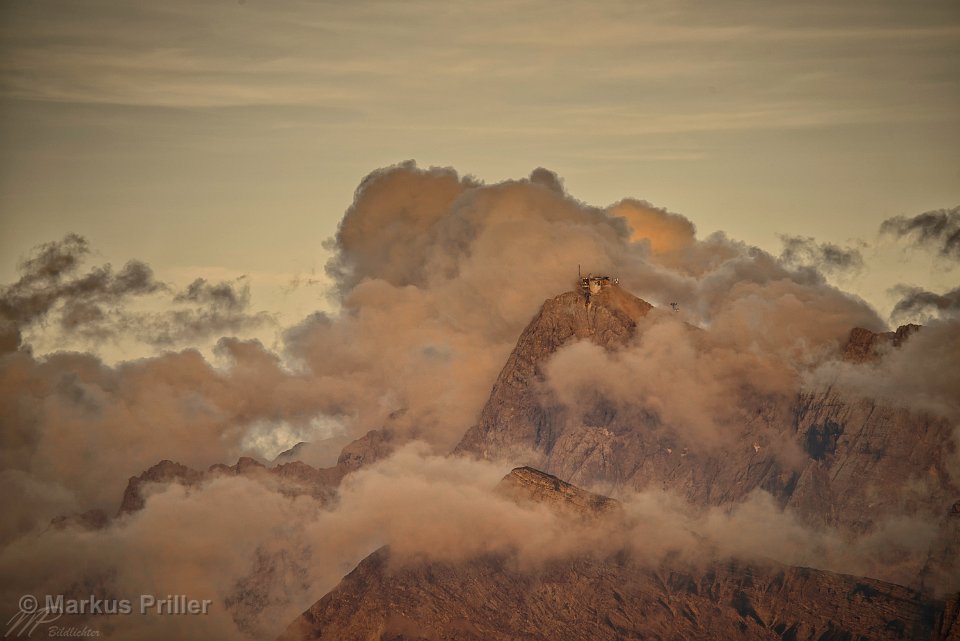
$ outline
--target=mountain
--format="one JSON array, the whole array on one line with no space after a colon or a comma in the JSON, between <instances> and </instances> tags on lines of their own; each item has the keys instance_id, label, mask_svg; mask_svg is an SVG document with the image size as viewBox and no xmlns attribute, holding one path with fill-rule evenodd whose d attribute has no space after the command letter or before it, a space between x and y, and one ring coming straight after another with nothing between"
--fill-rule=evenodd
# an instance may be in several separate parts
<instances>
[{"instance_id":1,"label":"mountain","mask_svg":"<svg viewBox=\"0 0 960 641\"><path fill-rule=\"evenodd\" d=\"M553 451L562 435L561 417L556 409L542 406L535 385L543 380L542 366L548 357L572 341L585 339L609 349L623 345L636 333L637 323L649 314L654 307L613 284L592 296L588 305L580 292L568 292L546 301L539 312L522 333L493 387L491 394L481 413L478 424L469 429L456 449L457 453L476 453L487 459L527 448L547 452Z\"/></svg>"},{"instance_id":2,"label":"mountain","mask_svg":"<svg viewBox=\"0 0 960 641\"><path fill-rule=\"evenodd\" d=\"M701 568L670 561L651 567L622 552L607 556L584 555L548 562L535 570L523 569L510 554L486 554L457 563L427 561L416 563L395 562L386 546L370 555L337 586L288 627L281 641L376 639L387 641L547 640L700 639L810 640L897 639L960 640L957 599L938 601L893 584L805 568L734 560L713 562ZM519 500L542 502L573 518L597 517L617 510L616 501L590 493L532 468L517 468L505 477L498 488Z\"/></svg>"},{"instance_id":3,"label":"mountain","mask_svg":"<svg viewBox=\"0 0 960 641\"><path fill-rule=\"evenodd\" d=\"M757 560L717 559L697 565L671 558L653 565L622 550L614 553L591 550L551 561L533 571L509 552L485 554L456 563L395 558L388 547L376 551L291 625L283 639L708 639L723 638L800 640L909 639L960 640L957 598L941 596L955 590L960 554L960 491L949 473L955 453L949 420L827 386L795 390L776 396L747 392L730 400L743 417L719 443L698 443L643 403L623 404L598 393L576 408L567 407L548 391L546 371L552 358L565 347L583 340L612 355L631 349L647 330L672 316L612 284L586 298L581 292L567 292L546 301L522 334L496 380L476 424L467 431L454 454L520 464L494 490L516 502L546 504L578 527L616 527L624 508L613 497L653 488L684 498L693 510L736 505L761 489L813 531L825 530L848 541L881 540L892 526L922 533L918 551L890 558L887 574L863 578ZM193 485L218 475L241 475L267 482L289 495L307 494L331 506L344 476L389 455L398 443L387 428L347 444L333 467L315 468L298 461L266 467L250 458L198 472L167 460L129 480L120 515L140 510L153 485L170 483ZM309 591L305 558L296 551L262 552L225 604L243 631L271 630L264 606L274 595ZM852 368L871 368L922 328L908 326L884 334L856 327L832 357ZM696 349L708 342L710 330L677 324ZM78 526L98 527L101 514L73 516ZM294 458L302 447L277 460Z\"/></svg>"},{"instance_id":4,"label":"mountain","mask_svg":"<svg viewBox=\"0 0 960 641\"><path fill-rule=\"evenodd\" d=\"M292 460L291 453L280 459L290 461L268 467L253 458L241 457L235 465L214 464L206 471L196 470L169 460L161 461L139 475L130 478L122 498L118 516L131 513L143 508L148 491L153 487L175 483L186 486L195 486L218 475L244 476L277 484L280 492L289 496L309 495L323 503L328 503L333 497L339 484L345 475L363 466L385 457L392 451L393 444L391 434L383 430L372 430L365 435L347 444L342 450L336 464L328 468L315 468L298 460Z\"/></svg>"},{"instance_id":5,"label":"mountain","mask_svg":"<svg viewBox=\"0 0 960 641\"><path fill-rule=\"evenodd\" d=\"M625 408L599 394L586 408L570 409L544 391L544 367L559 349L575 341L589 341L612 353L622 349L663 312L612 284L587 301L580 292L568 292L546 301L523 333L500 373L476 424L468 430L454 452L489 459L504 459L537 467L577 485L600 489L606 493L657 488L679 494L694 505L713 506L738 502L757 489L765 490L809 524L837 527L855 534L866 532L886 517L907 515L946 524L949 509L960 496L960 490L948 473L953 452L952 425L947 419L886 404L883 400L851 396L833 388L800 390L781 398L747 393L729 403L740 403L743 419L720 444L700 444L686 439L652 409L640 405ZM856 327L836 356L865 366L906 341L919 327L907 326L883 335ZM709 330L691 329L696 340Z\"/></svg>"}]
</instances>

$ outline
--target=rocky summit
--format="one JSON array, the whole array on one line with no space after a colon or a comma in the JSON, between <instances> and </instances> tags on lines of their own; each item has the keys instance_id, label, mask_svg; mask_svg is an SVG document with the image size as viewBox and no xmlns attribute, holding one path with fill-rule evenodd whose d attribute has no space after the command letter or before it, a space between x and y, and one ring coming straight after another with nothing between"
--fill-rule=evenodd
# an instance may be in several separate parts
<instances>
[{"instance_id":1,"label":"rocky summit","mask_svg":"<svg viewBox=\"0 0 960 641\"><path fill-rule=\"evenodd\" d=\"M468 430L455 451L461 454L527 463L572 483L616 493L626 490L664 489L700 506L717 506L739 502L756 489L766 491L810 525L837 527L852 533L864 533L887 516L909 514L950 527L949 511L960 492L948 471L956 456L952 423L943 417L895 406L878 399L848 395L832 387L796 390L781 398L745 394L741 411L743 420L731 428L724 443L699 446L645 406L621 407L598 394L591 405L574 412L543 392L545 364L563 347L575 341L589 341L613 353L638 336L658 310L614 285L591 297L589 305L579 292L567 292L547 301L525 329L495 383L476 424ZM879 334L855 328L835 357L858 363L871 362L906 342L920 328L906 325L895 332Z\"/></svg>"},{"instance_id":2,"label":"rocky summit","mask_svg":"<svg viewBox=\"0 0 960 641\"><path fill-rule=\"evenodd\" d=\"M827 531L848 541L882 539L887 527L923 522L922 553L906 563L899 557L895 582L752 559L640 560L627 551L591 550L546 561L533 570L508 552L488 553L458 562L395 559L388 546L375 551L287 628L284 641L342 640L761 639L828 641L880 639L960 640L955 589L960 551L960 493L950 469L957 455L948 418L845 392L836 386L800 387L778 397L748 393L738 399L742 418L721 443L699 445L650 407L618 404L597 393L575 411L544 391L549 360L568 345L585 340L610 354L632 348L649 328L669 315L611 283L594 292L570 291L547 300L521 335L495 382L476 423L465 434L453 454L518 464L492 491L518 503L546 505L575 527L617 527L625 509L614 497L652 489L681 497L693 510L734 506L759 490L769 494L780 509L812 531ZM319 470L296 461L268 468L249 458L200 472L166 460L128 482L119 517L141 510L153 486L174 483L192 487L218 475L241 475L268 483L289 495L309 495L328 506L335 503L339 484L347 474L388 456L399 443L387 428L347 444L334 467ZM288 575L306 581L298 558L276 554L258 559L253 571L236 588L226 604L242 629L258 628L266 587ZM830 358L850 368L872 368L923 328L908 325L886 334L855 327ZM56 527L101 528L106 516L90 513L55 522ZM710 333L680 323L696 346Z\"/></svg>"},{"instance_id":3,"label":"rocky summit","mask_svg":"<svg viewBox=\"0 0 960 641\"><path fill-rule=\"evenodd\" d=\"M454 450L459 455L527 463L505 476L495 490L521 503L543 503L579 523L621 511L618 501L578 487L607 488L616 493L654 489L676 494L695 507L734 505L758 489L770 493L784 510L812 528L831 528L840 537L872 536L887 518L917 518L934 529L925 560L904 575L904 585L767 561L720 559L695 563L671 557L643 563L624 550L606 556L597 552L549 561L533 572L506 553L483 555L456 563L425 560L415 563L396 561L386 546L369 556L334 589L293 622L281 639L288 641L331 639L432 640L475 639L764 639L825 641L883 639L960 640L958 596L941 587L954 584L960 540L959 491L948 472L954 451L949 420L832 388L797 389L784 398L753 396L742 421L722 445L701 448L686 441L651 408L635 407L627 411L598 395L592 406L574 413L543 392L546 364L562 347L586 340L612 353L629 346L661 312L613 284L590 296L573 290L546 301L521 336L500 373L477 421ZM857 366L870 366L908 341L919 328L907 326L883 335L856 327L832 358Z\"/></svg>"}]
</instances>

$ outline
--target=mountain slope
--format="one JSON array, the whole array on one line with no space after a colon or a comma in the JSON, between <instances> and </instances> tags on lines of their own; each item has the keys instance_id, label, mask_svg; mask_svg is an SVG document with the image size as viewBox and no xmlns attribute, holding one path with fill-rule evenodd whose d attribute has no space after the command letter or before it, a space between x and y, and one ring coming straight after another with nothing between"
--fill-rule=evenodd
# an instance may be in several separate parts
<instances>
[{"instance_id":1,"label":"mountain slope","mask_svg":"<svg viewBox=\"0 0 960 641\"><path fill-rule=\"evenodd\" d=\"M743 417L717 446L700 445L684 438L650 408L641 405L625 408L598 395L589 407L573 410L544 393L544 367L561 347L583 339L614 352L630 342L660 312L615 286L593 297L589 306L579 292L568 292L545 302L539 313L525 329L497 379L476 425L468 430L455 452L534 465L573 483L610 492L656 488L672 491L701 506L738 502L757 489L765 489L811 524L836 526L855 533L867 531L880 520L891 515L914 515L921 519L942 521L960 492L947 470L954 450L951 424L943 418L888 405L881 400L849 397L829 388L774 398L757 394L731 400ZM911 326L883 335L856 328L842 353L852 362L869 362L906 341L919 328Z\"/></svg>"},{"instance_id":2,"label":"mountain slope","mask_svg":"<svg viewBox=\"0 0 960 641\"><path fill-rule=\"evenodd\" d=\"M600 558L586 554L572 558L554 560L532 570L508 554L488 554L459 563L423 562L414 564L394 562L387 547L370 555L334 589L293 622L281 638L285 641L342 640L522 640L723 639L817 640L864 639L960 639L956 618L957 599L948 603L928 599L911 590L887 583L804 568L732 561L713 563L705 567L645 566L626 553ZM603 505L597 497L531 468L517 468L500 483L518 497L558 506L570 504Z\"/></svg>"},{"instance_id":3,"label":"mountain slope","mask_svg":"<svg viewBox=\"0 0 960 641\"><path fill-rule=\"evenodd\" d=\"M548 357L573 340L588 339L599 345L610 348L624 344L636 331L637 323L653 309L650 304L613 285L592 296L589 306L580 292L567 292L545 302L537 315L523 332L495 383L489 400L483 409L478 423L467 432L455 451L476 453L486 458L497 456L508 450L537 449L550 452L561 432L560 417L538 403L533 385L542 378L542 366Z\"/></svg>"}]
</instances>

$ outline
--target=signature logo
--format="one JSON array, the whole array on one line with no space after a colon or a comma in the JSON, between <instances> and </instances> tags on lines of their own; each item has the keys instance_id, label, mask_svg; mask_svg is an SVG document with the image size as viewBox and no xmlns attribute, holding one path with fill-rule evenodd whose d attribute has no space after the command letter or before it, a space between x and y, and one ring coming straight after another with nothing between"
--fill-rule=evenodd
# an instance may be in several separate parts
<instances>
[{"instance_id":1,"label":"signature logo","mask_svg":"<svg viewBox=\"0 0 960 641\"><path fill-rule=\"evenodd\" d=\"M19 601L19 611L12 616L7 622L7 627L4 637L9 638L29 637L39 625L53 623L63 615L62 611L58 612L46 607L41 607L37 598L32 595L23 595Z\"/></svg>"}]
</instances>

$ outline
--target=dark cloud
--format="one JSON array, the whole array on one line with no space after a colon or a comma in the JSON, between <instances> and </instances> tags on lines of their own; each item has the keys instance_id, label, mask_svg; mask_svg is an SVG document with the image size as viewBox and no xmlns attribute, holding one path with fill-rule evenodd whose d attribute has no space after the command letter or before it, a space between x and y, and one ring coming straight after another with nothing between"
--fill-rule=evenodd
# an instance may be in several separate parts
<instances>
[{"instance_id":1,"label":"dark cloud","mask_svg":"<svg viewBox=\"0 0 960 641\"><path fill-rule=\"evenodd\" d=\"M174 309L141 318L139 335L142 340L155 345L166 346L217 335L233 334L263 326L273 321L273 317L265 312L250 312L250 285L242 277L233 282L225 281L211 283L200 277L174 296L173 303L193 305L185 309Z\"/></svg>"},{"instance_id":2,"label":"dark cloud","mask_svg":"<svg viewBox=\"0 0 960 641\"><path fill-rule=\"evenodd\" d=\"M944 318L954 316L960 311L960 287L940 294L912 286L901 285L890 290L900 296L891 313L891 317L895 320L914 319L921 317L939 316Z\"/></svg>"},{"instance_id":3,"label":"dark cloud","mask_svg":"<svg viewBox=\"0 0 960 641\"><path fill-rule=\"evenodd\" d=\"M61 241L48 243L37 248L32 257L22 262L20 266L21 278L13 284L0 289L0 315L3 319L23 325L42 319L56 306L83 304L88 311L92 306L116 304L128 297L154 293L166 287L155 279L149 266L139 261L130 261L118 272L114 272L110 264L100 266L81 276L73 276L90 250L86 239L71 233ZM74 314L72 322L82 320L84 314Z\"/></svg>"},{"instance_id":4,"label":"dark cloud","mask_svg":"<svg viewBox=\"0 0 960 641\"><path fill-rule=\"evenodd\" d=\"M18 349L24 329L52 318L67 340L100 341L121 336L133 336L146 343L167 347L183 342L244 331L271 322L273 317L264 312L250 313L250 287L243 279L213 283L199 277L164 303L168 308L158 312L132 311L128 305L133 299L158 294L170 294L172 288L156 279L150 265L132 259L117 272L108 264L94 267L85 273L79 273L84 261L91 252L87 239L71 233L62 240L41 245L20 264L20 278L14 283L0 289L0 353Z\"/></svg>"},{"instance_id":5,"label":"dark cloud","mask_svg":"<svg viewBox=\"0 0 960 641\"><path fill-rule=\"evenodd\" d=\"M783 244L780 260L785 265L792 268L815 268L823 272L828 273L851 271L860 271L864 265L861 253L858 249L850 247L844 247L831 243L819 243L812 237L781 235L780 238Z\"/></svg>"},{"instance_id":6,"label":"dark cloud","mask_svg":"<svg viewBox=\"0 0 960 641\"><path fill-rule=\"evenodd\" d=\"M880 229L881 233L893 235L899 238L908 237L916 244L936 250L940 256L956 260L960 259L960 206L949 209L932 210L910 218L899 216L888 219L883 222Z\"/></svg>"},{"instance_id":7,"label":"dark cloud","mask_svg":"<svg viewBox=\"0 0 960 641\"><path fill-rule=\"evenodd\" d=\"M185 302L200 303L215 309L227 311L236 311L244 309L248 306L250 297L249 292L249 287L245 285L238 289L234 284L224 281L217 283L209 283L206 279L197 278L174 297L174 302Z\"/></svg>"},{"instance_id":8,"label":"dark cloud","mask_svg":"<svg viewBox=\"0 0 960 641\"><path fill-rule=\"evenodd\" d=\"M565 191L562 178L555 173L543 167L537 167L531 174L529 179L531 183L543 186L557 193L563 194Z\"/></svg>"},{"instance_id":9,"label":"dark cloud","mask_svg":"<svg viewBox=\"0 0 960 641\"><path fill-rule=\"evenodd\" d=\"M62 240L41 245L19 265L20 278L11 285L0 288L0 331L5 349L15 349L19 344L22 330L33 323L45 320L55 309L61 312L59 323L63 330L74 332L88 331L99 336L108 333L104 326L112 308L117 307L132 297L148 295L164 290L166 286L156 280L150 267L139 261L128 261L118 273L108 264L93 268L86 274L76 275L83 261L90 251L87 241L79 235L69 234Z\"/></svg>"},{"instance_id":10,"label":"dark cloud","mask_svg":"<svg viewBox=\"0 0 960 641\"><path fill-rule=\"evenodd\" d=\"M340 223L333 243L327 246L338 251L326 266L326 272L337 282L341 292L346 292L366 278L380 278L396 286L424 284L434 270L450 273L451 263L431 265L431 256L445 244L444 229L453 205L463 192L477 183L468 178L462 178L451 168L432 168L426 171L418 170L411 160L396 166L378 170L365 177L356 190L353 204L349 207ZM458 250L455 243L448 250Z\"/></svg>"},{"instance_id":11,"label":"dark cloud","mask_svg":"<svg viewBox=\"0 0 960 641\"><path fill-rule=\"evenodd\" d=\"M90 252L87 240L76 234L67 234L62 241L56 241L43 244L35 249L32 257L21 261L20 268L22 276L17 285L24 287L38 281L57 281L65 274L75 272L84 256Z\"/></svg>"}]
</instances>

